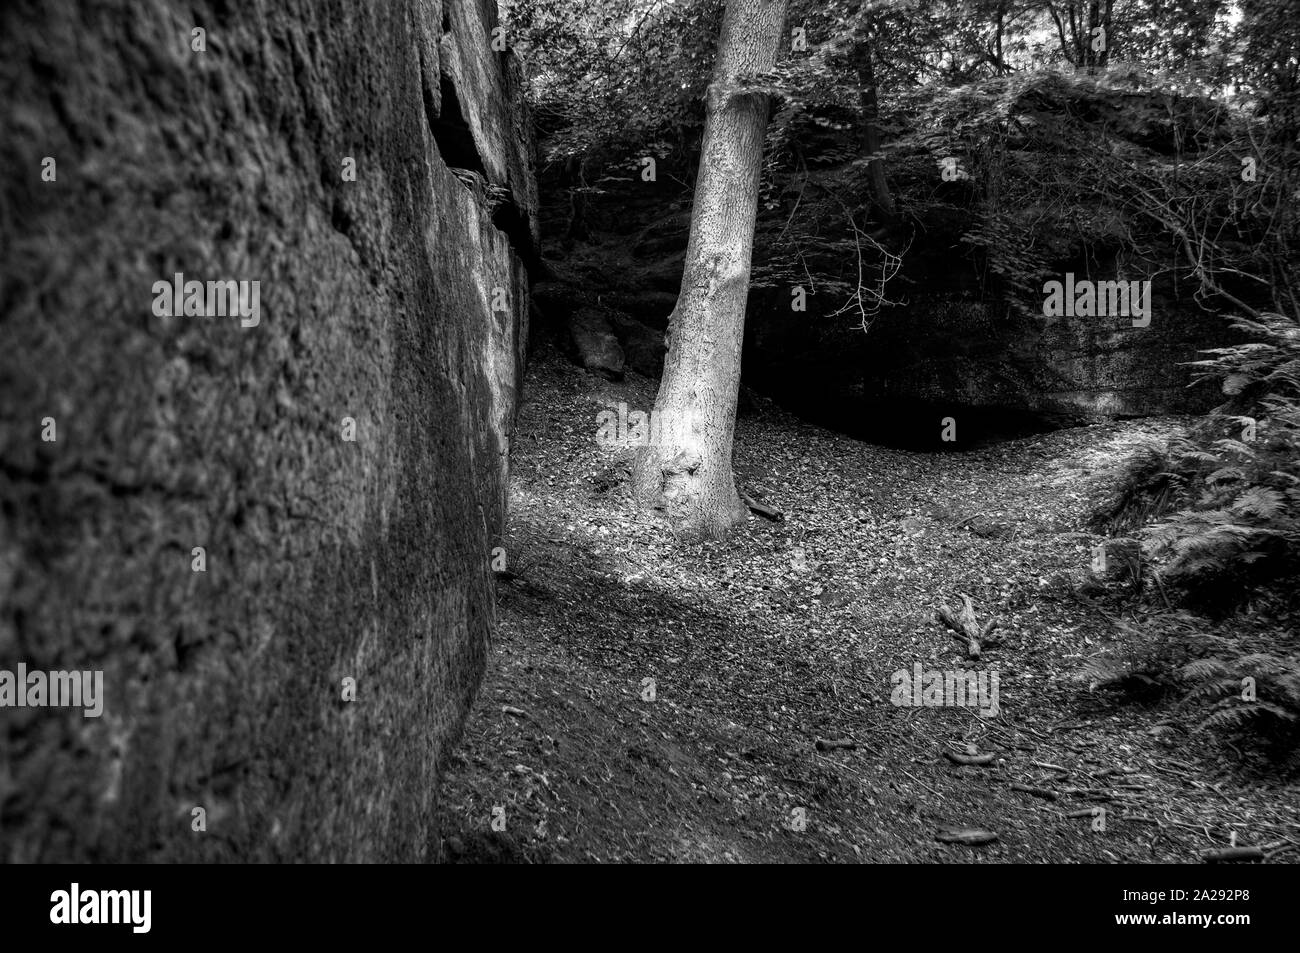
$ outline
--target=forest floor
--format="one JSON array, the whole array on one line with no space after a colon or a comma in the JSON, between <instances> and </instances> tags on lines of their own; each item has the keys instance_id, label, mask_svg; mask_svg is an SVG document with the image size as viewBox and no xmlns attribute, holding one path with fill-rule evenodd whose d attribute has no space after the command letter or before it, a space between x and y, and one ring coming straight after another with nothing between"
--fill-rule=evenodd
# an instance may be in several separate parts
<instances>
[{"instance_id":1,"label":"forest floor","mask_svg":"<svg viewBox=\"0 0 1300 953\"><path fill-rule=\"evenodd\" d=\"M462 741L445 769L437 855L446 862L981 862L1198 862L1205 851L1238 844L1263 846L1274 863L1300 860L1300 787L1207 734L1191 730L1196 718L1167 697L1136 703L1089 686L1080 669L1120 637L1111 613L1086 595L1092 547L1102 539L1086 530L1086 517L1107 490L1099 474L1144 438L1173 432L1179 419L1133 421L1058 431L961 452L913 453L866 444L802 422L769 405L738 418L734 460L740 482L786 515L780 523L754 517L724 542L683 542L633 507L627 480L630 452L597 445L597 414L624 401L633 410L651 408L658 383L635 375L618 384L593 376L544 347L532 362L513 447L506 573L498 581L498 636ZM895 671L998 673L998 712L990 717L971 705L895 705ZM965 593L981 619L997 616L1005 641L974 662L933 615L940 603L956 607ZM992 754L987 766L957 765L947 755ZM986 844L946 843L937 838L953 830Z\"/></svg>"}]
</instances>

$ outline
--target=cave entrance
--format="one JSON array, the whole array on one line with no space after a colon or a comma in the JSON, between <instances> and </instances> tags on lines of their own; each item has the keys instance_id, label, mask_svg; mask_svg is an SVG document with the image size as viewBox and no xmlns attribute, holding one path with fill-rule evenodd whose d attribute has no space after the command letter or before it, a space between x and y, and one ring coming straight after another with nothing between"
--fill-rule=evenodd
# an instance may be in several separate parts
<instances>
[{"instance_id":1,"label":"cave entrance","mask_svg":"<svg viewBox=\"0 0 1300 953\"><path fill-rule=\"evenodd\" d=\"M953 403L932 403L911 401L865 402L846 407L810 402L798 407L786 401L786 409L808 421L868 443L899 449L921 452L964 452L1080 424L1080 420L1018 408L969 406ZM943 440L948 418L954 422L955 440Z\"/></svg>"}]
</instances>

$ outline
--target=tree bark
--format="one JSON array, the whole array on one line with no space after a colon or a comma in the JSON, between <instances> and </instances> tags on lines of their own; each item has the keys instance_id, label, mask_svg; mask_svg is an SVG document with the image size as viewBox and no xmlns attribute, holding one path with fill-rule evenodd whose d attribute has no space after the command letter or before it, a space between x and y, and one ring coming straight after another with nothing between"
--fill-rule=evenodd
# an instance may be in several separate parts
<instances>
[{"instance_id":1,"label":"tree bark","mask_svg":"<svg viewBox=\"0 0 1300 953\"><path fill-rule=\"evenodd\" d=\"M587 206L586 179L586 159L574 157L568 160L565 167L565 182L569 186L570 208L570 217L564 244L570 248L575 241L588 241L590 237L586 216Z\"/></svg>"},{"instance_id":2,"label":"tree bark","mask_svg":"<svg viewBox=\"0 0 1300 953\"><path fill-rule=\"evenodd\" d=\"M1101 15L1106 38L1105 48L1099 53L1098 64L1103 70L1107 67L1114 42L1114 37L1112 24L1113 16L1113 6L1114 0L1105 0L1104 11Z\"/></svg>"},{"instance_id":3,"label":"tree bark","mask_svg":"<svg viewBox=\"0 0 1300 953\"><path fill-rule=\"evenodd\" d=\"M1095 74L1099 65L1101 65L1105 50L1098 51L1093 49L1092 44L1099 39L1096 35L1097 28L1103 28L1100 5L1100 0L1091 0L1088 11L1087 30L1084 40L1085 45L1084 52L1085 60L1089 74Z\"/></svg>"},{"instance_id":4,"label":"tree bark","mask_svg":"<svg viewBox=\"0 0 1300 953\"><path fill-rule=\"evenodd\" d=\"M998 77L1004 75L1006 70L1003 46L1003 40L1005 29L1006 3L1002 0L997 5L995 13L996 18L995 27L995 41L994 48L995 66Z\"/></svg>"},{"instance_id":5,"label":"tree bark","mask_svg":"<svg viewBox=\"0 0 1300 953\"><path fill-rule=\"evenodd\" d=\"M693 206L690 236L679 298L669 321L667 358L655 408L654 441L639 450L633 464L633 484L640 503L664 511L675 528L691 535L722 536L747 515L736 489L731 462L743 332L768 104L766 95L736 92L736 80L772 69L784 24L787 0L727 0L711 85L707 96L705 129Z\"/></svg>"},{"instance_id":6,"label":"tree bark","mask_svg":"<svg viewBox=\"0 0 1300 953\"><path fill-rule=\"evenodd\" d=\"M877 90L870 38L865 34L855 43L854 64L859 83L859 93L862 116L861 137L863 150L868 157L879 154L881 144ZM872 198L885 217L892 219L895 215L895 204L885 176L883 162L880 158L871 158L868 164L869 185Z\"/></svg>"}]
</instances>

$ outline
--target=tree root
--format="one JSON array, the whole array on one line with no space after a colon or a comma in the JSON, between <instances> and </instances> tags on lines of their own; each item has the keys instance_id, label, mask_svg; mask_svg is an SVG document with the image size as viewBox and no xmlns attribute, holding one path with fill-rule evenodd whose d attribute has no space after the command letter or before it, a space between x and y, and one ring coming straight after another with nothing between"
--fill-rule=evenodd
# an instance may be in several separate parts
<instances>
[{"instance_id":1,"label":"tree root","mask_svg":"<svg viewBox=\"0 0 1300 953\"><path fill-rule=\"evenodd\" d=\"M972 754L961 754L946 750L943 753L946 758L956 764L974 766L987 766L993 763L996 759L996 753Z\"/></svg>"},{"instance_id":2,"label":"tree root","mask_svg":"<svg viewBox=\"0 0 1300 953\"><path fill-rule=\"evenodd\" d=\"M1224 849L1209 851L1203 854L1204 861L1208 863L1241 861L1246 860L1263 860L1265 855L1263 850L1258 847L1230 847Z\"/></svg>"},{"instance_id":3,"label":"tree root","mask_svg":"<svg viewBox=\"0 0 1300 953\"><path fill-rule=\"evenodd\" d=\"M944 624L953 631L953 638L966 647L967 656L978 661L983 650L1001 644L1001 637L992 635L998 624L997 618L991 618L981 626L977 620L971 599L968 595L962 594L963 606L959 613L944 603L935 613L935 619Z\"/></svg>"},{"instance_id":4,"label":"tree root","mask_svg":"<svg viewBox=\"0 0 1300 953\"><path fill-rule=\"evenodd\" d=\"M774 522L780 522L784 520L784 513L776 508L767 505L756 500L742 490L738 490L739 494L742 501L748 509Z\"/></svg>"}]
</instances>

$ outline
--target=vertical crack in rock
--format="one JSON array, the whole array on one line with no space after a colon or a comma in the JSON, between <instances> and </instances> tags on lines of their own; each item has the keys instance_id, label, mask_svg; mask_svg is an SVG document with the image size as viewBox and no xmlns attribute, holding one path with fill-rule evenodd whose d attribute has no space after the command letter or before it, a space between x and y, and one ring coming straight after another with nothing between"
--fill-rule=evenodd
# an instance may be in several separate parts
<instances>
[{"instance_id":1,"label":"vertical crack in rock","mask_svg":"<svg viewBox=\"0 0 1300 953\"><path fill-rule=\"evenodd\" d=\"M492 182L470 126L465 117L455 83L446 72L438 72L439 103L434 101L425 58L421 53L422 89L425 113L431 135L445 164L454 171L463 185L472 192L489 213L492 225L504 234L508 242L518 255L528 271L535 272L540 264L540 250L534 236L529 214L521 210L510 186Z\"/></svg>"}]
</instances>

